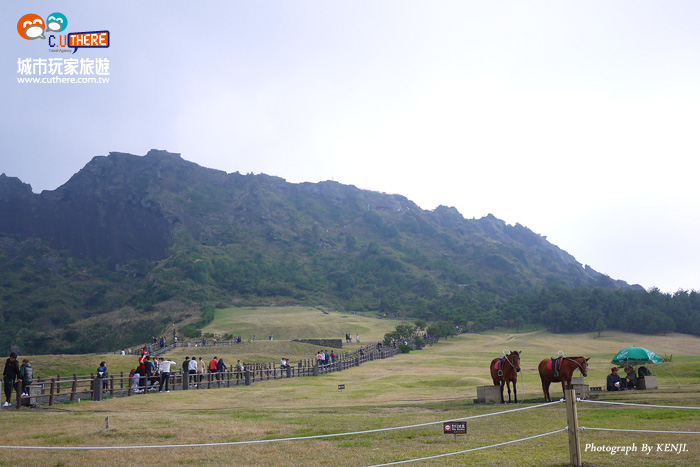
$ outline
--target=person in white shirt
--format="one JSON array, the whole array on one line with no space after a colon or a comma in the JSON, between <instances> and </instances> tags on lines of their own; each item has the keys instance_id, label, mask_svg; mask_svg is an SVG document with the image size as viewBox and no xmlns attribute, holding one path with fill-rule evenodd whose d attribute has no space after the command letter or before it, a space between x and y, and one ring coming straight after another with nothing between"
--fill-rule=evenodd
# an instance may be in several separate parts
<instances>
[{"instance_id":1,"label":"person in white shirt","mask_svg":"<svg viewBox=\"0 0 700 467\"><path fill-rule=\"evenodd\" d=\"M189 383L192 383L192 380L197 381L197 361L195 357L193 357L189 362L188 367L189 379Z\"/></svg>"},{"instance_id":2,"label":"person in white shirt","mask_svg":"<svg viewBox=\"0 0 700 467\"><path fill-rule=\"evenodd\" d=\"M170 367L173 365L177 365L177 363L173 361L168 360L164 360L162 356L158 360L159 360L159 365L161 373L160 378L159 392L162 392L165 384L165 392L169 392Z\"/></svg>"}]
</instances>

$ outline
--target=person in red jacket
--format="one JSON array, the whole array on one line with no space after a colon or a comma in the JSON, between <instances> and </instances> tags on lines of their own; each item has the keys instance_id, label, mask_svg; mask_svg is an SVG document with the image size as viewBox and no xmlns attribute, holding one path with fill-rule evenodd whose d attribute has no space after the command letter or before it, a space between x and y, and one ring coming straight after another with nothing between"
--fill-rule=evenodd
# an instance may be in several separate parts
<instances>
[{"instance_id":1,"label":"person in red jacket","mask_svg":"<svg viewBox=\"0 0 700 467\"><path fill-rule=\"evenodd\" d=\"M212 380L215 374L217 380L219 380L218 367L218 360L216 356L215 355L211 361L210 359L209 366L209 370L212 375Z\"/></svg>"},{"instance_id":2,"label":"person in red jacket","mask_svg":"<svg viewBox=\"0 0 700 467\"><path fill-rule=\"evenodd\" d=\"M138 360L139 364L138 368L138 372L140 376L140 380L139 387L145 391L148 387L147 378L147 370L146 366L147 354L146 349L144 348L141 355Z\"/></svg>"}]
</instances>

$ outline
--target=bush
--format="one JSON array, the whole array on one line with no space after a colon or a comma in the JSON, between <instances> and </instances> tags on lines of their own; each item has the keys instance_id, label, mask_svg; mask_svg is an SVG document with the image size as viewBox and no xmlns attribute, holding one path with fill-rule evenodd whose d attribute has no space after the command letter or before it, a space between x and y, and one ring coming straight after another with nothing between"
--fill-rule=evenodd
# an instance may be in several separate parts
<instances>
[{"instance_id":1,"label":"bush","mask_svg":"<svg viewBox=\"0 0 700 467\"><path fill-rule=\"evenodd\" d=\"M201 330L196 328L193 324L189 324L183 328L182 329L182 333L185 337L192 338L196 338L201 337Z\"/></svg>"},{"instance_id":2,"label":"bush","mask_svg":"<svg viewBox=\"0 0 700 467\"><path fill-rule=\"evenodd\" d=\"M425 343L424 339L420 336L416 336L414 340L414 342L416 350L419 350L425 347Z\"/></svg>"},{"instance_id":3,"label":"bush","mask_svg":"<svg viewBox=\"0 0 700 467\"><path fill-rule=\"evenodd\" d=\"M399 344L398 348L399 348L400 353L409 353L412 349L410 345L404 344Z\"/></svg>"}]
</instances>

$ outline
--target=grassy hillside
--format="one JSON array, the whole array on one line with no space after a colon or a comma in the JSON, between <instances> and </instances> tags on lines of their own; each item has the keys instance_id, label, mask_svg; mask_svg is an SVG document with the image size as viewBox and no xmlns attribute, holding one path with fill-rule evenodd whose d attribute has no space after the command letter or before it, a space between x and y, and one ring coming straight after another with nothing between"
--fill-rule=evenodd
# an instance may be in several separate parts
<instances>
[{"instance_id":1,"label":"grassy hillside","mask_svg":"<svg viewBox=\"0 0 700 467\"><path fill-rule=\"evenodd\" d=\"M408 314L430 320L457 319L462 325L510 297L555 285L574 287L630 288L626 283L612 279L578 263L575 258L522 225L509 225L491 215L478 219L465 219L456 209L442 206L428 212L402 196L374 192L332 182L294 184L268 175L225 174L184 160L177 154L154 150L143 157L120 153L95 158L60 188L38 194L18 179L0 175L0 270L7 271L0 283L0 348L18 350L22 353L79 353L110 350L119 340L134 345L148 335L159 335L175 326L181 330L199 319L211 305L325 304L338 309Z\"/></svg>"},{"instance_id":2,"label":"grassy hillside","mask_svg":"<svg viewBox=\"0 0 700 467\"><path fill-rule=\"evenodd\" d=\"M569 356L583 354L591 357L588 384L602 385L614 354L620 348L639 343L661 354L674 354L673 362L651 367L659 379L660 390L600 394L600 399L700 407L700 338L677 334L658 338L610 332L597 339L594 333L561 336L533 329L515 335L499 331L475 335L461 335L415 353L367 363L361 367L316 378L269 381L238 388L156 394L107 400L100 403L60 404L55 409L2 411L0 430L12 434L12 445L153 445L253 440L337 433L456 419L513 408L506 405L473 405L477 385L490 384L487 364L505 348L524 350L519 391L525 407L543 400L535 368L539 360L562 350ZM67 452L13 451L0 448L0 465L26 464L35 465L110 465L143 462L153 465L230 465L232 457L247 465L371 465L457 451L543 433L566 426L564 403L502 416L469 420L469 434L455 440L442 434L440 424L409 429L334 438L284 442L272 444L210 447ZM700 438L696 435L678 435L584 431L581 436L583 444L618 445L665 443L686 443L689 452L618 455L584 452L583 460L593 465L618 466L699 466ZM564 466L569 460L565 433L514 445L424 462L420 465ZM580 426L698 431L700 412L578 404ZM261 356L293 351L289 341L259 341L239 348ZM113 429L107 434L103 422L108 415ZM551 395L556 398L561 394L556 385ZM338 392L337 384L346 384L346 390Z\"/></svg>"},{"instance_id":3,"label":"grassy hillside","mask_svg":"<svg viewBox=\"0 0 700 467\"><path fill-rule=\"evenodd\" d=\"M259 339L266 340L271 333L278 340L286 340L310 338L339 338L344 340L346 332L350 334L354 342L358 333L362 342L376 342L382 339L385 333L389 332L402 321L395 320L379 319L369 313L329 312L325 315L320 308L304 307L241 307L216 310L215 320L201 330L204 332L221 335L229 333L240 336L245 340L255 335Z\"/></svg>"}]
</instances>

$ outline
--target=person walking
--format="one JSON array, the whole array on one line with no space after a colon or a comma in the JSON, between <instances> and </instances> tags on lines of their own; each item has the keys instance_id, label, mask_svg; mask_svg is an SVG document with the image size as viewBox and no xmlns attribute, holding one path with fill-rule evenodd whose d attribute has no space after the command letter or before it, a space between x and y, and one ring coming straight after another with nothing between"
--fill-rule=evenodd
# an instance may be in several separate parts
<instances>
[{"instance_id":1,"label":"person walking","mask_svg":"<svg viewBox=\"0 0 700 467\"><path fill-rule=\"evenodd\" d=\"M3 372L4 393L5 391L6 401L3 405L3 407L9 407L10 405L12 392L16 387L16 380L18 379L20 372L20 367L17 361L17 356L15 352L11 352L8 359L7 358Z\"/></svg>"}]
</instances>

